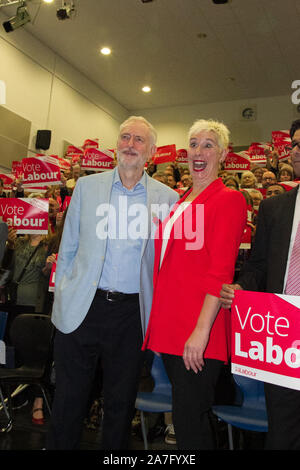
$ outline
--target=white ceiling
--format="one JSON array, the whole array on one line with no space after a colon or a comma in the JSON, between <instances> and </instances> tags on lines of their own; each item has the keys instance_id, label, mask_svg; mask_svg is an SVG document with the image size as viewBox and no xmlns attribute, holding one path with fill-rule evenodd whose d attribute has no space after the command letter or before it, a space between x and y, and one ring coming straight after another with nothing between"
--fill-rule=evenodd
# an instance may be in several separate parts
<instances>
[{"instance_id":1,"label":"white ceiling","mask_svg":"<svg viewBox=\"0 0 300 470\"><path fill-rule=\"evenodd\" d=\"M62 0L56 0L50 5L34 0L28 2L28 10L34 20L24 28L88 77L109 95L129 110L180 105L185 105L290 94L292 81L300 78L300 0L232 0L226 5L216 5L210 0L155 0L151 3L144 3L140 0L75 0L77 15L71 19L60 22L56 17L56 11L62 4ZM98 50L103 46L110 46L113 52L111 56L102 56ZM10 16L15 14L16 7L3 7L2 12ZM145 95L140 89L145 84L152 86L152 94ZM208 36L204 40L196 37L201 32Z\"/></svg>"}]
</instances>

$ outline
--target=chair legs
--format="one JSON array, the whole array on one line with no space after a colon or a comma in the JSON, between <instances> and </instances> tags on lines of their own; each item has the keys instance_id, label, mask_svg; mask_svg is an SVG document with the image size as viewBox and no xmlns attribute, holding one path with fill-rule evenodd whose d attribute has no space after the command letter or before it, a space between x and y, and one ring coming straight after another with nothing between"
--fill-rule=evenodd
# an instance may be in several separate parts
<instances>
[{"instance_id":1,"label":"chair legs","mask_svg":"<svg viewBox=\"0 0 300 470\"><path fill-rule=\"evenodd\" d=\"M148 450L147 432L147 430L145 420L144 412L142 410L140 413L141 422L142 436L143 434L144 446L145 450Z\"/></svg>"},{"instance_id":2,"label":"chair legs","mask_svg":"<svg viewBox=\"0 0 300 470\"><path fill-rule=\"evenodd\" d=\"M47 395L47 394L43 386L40 385L40 388L43 394L45 404L46 404L47 409L49 413L50 416L51 414L51 409Z\"/></svg>"},{"instance_id":3,"label":"chair legs","mask_svg":"<svg viewBox=\"0 0 300 470\"><path fill-rule=\"evenodd\" d=\"M5 427L0 428L0 432L9 432L12 428L12 418L8 408L6 404L6 401L10 401L8 399L4 399L4 398L1 387L0 388L0 397L1 405L0 409L3 408L6 416L7 418L7 423Z\"/></svg>"},{"instance_id":4,"label":"chair legs","mask_svg":"<svg viewBox=\"0 0 300 470\"><path fill-rule=\"evenodd\" d=\"M4 398L4 395L0 386L0 411L3 409L7 419L7 424L3 427L0 426L0 432L9 432L12 428L12 410L11 399L22 391L29 386L26 384L24 385L19 385L11 394L9 390L6 397L8 398ZM45 404L50 416L51 414L51 410L49 397L44 387L40 383L39 386L42 392Z\"/></svg>"},{"instance_id":5,"label":"chair legs","mask_svg":"<svg viewBox=\"0 0 300 470\"><path fill-rule=\"evenodd\" d=\"M233 441L232 425L228 423L228 432L229 448L230 450L234 450Z\"/></svg>"}]
</instances>

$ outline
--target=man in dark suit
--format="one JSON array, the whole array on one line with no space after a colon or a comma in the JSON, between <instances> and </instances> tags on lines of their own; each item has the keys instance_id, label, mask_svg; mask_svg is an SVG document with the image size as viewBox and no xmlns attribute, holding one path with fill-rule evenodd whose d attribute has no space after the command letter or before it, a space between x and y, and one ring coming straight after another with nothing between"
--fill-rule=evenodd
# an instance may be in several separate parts
<instances>
[{"instance_id":1,"label":"man in dark suit","mask_svg":"<svg viewBox=\"0 0 300 470\"><path fill-rule=\"evenodd\" d=\"M6 243L8 235L8 227L6 223L1 220L0 221L0 265L1 265L4 254Z\"/></svg>"},{"instance_id":2,"label":"man in dark suit","mask_svg":"<svg viewBox=\"0 0 300 470\"><path fill-rule=\"evenodd\" d=\"M300 292L287 290L287 281L292 252L295 242L297 230L300 220L300 191L298 186L284 194L267 199L260 203L255 241L250 258L245 264L236 283L231 285L224 284L221 291L220 296L223 307L230 308L234 295L234 290L241 289L274 293L284 293L292 295L300 295ZM300 391L265 383L265 390L268 419L268 432L265 447L269 449L290 449L300 450ZM290 134L292 140L291 153L291 158L296 178L300 176L300 119L292 123ZM300 267L296 274L296 278L300 279Z\"/></svg>"}]
</instances>

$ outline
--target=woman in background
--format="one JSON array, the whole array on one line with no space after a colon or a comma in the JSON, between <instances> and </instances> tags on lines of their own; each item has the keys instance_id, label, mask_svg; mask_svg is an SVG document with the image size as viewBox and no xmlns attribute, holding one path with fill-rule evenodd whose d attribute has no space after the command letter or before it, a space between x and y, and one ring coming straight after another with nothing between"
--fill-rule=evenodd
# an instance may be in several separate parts
<instances>
[{"instance_id":1,"label":"woman in background","mask_svg":"<svg viewBox=\"0 0 300 470\"><path fill-rule=\"evenodd\" d=\"M6 251L3 260L2 266L12 271L12 281L9 292L10 299L18 306L25 306L33 312L40 313L44 313L44 305L48 287L50 273L46 267L47 249L49 241L48 236L42 235L33 235L17 236L16 228L10 227L8 230L8 237ZM39 425L44 425L43 406L43 398L39 387L33 387L33 392L34 398L32 412L32 423ZM6 330L9 331L12 322L15 316L12 310L9 314L8 322Z\"/></svg>"}]
</instances>

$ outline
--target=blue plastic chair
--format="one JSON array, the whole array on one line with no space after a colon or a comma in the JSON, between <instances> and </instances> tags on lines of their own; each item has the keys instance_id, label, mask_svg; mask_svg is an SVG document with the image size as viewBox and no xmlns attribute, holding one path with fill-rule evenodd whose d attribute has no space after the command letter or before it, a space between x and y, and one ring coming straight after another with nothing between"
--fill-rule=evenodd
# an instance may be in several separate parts
<instances>
[{"instance_id":1,"label":"blue plastic chair","mask_svg":"<svg viewBox=\"0 0 300 470\"><path fill-rule=\"evenodd\" d=\"M152 392L138 392L135 406L138 411L140 409L142 434L143 436L145 450L148 450L147 433L144 412L148 412L159 413L172 411L172 395L171 384L166 373L163 362L161 357L155 354L153 360L151 371L151 375L154 381L154 387Z\"/></svg>"},{"instance_id":2,"label":"blue plastic chair","mask_svg":"<svg viewBox=\"0 0 300 470\"><path fill-rule=\"evenodd\" d=\"M221 420L227 423L228 427L229 449L233 450L232 426L245 430L260 432L267 432L268 426L265 399L264 386L263 382L238 375L232 374L236 384L240 389L243 396L243 400L240 406L223 405L215 406L212 409L215 415Z\"/></svg>"}]
</instances>

